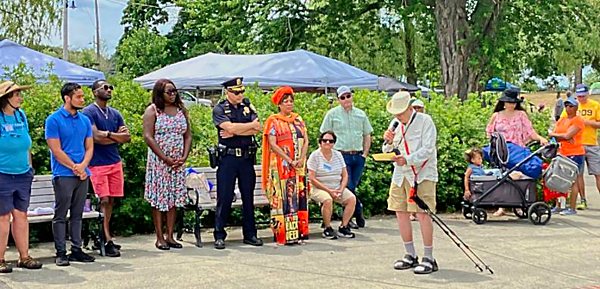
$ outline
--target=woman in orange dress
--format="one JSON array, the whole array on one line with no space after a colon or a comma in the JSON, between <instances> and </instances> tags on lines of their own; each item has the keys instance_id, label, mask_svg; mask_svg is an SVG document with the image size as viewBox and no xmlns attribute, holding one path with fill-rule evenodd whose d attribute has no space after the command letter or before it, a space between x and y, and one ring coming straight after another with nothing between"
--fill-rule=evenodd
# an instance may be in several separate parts
<instances>
[{"instance_id":1,"label":"woman in orange dress","mask_svg":"<svg viewBox=\"0 0 600 289\"><path fill-rule=\"evenodd\" d=\"M270 116L265 123L262 144L262 185L270 201L271 211L271 224L277 244L295 244L308 237L308 218L306 166L305 167L308 149L308 138L305 123L299 115L293 112L294 104L294 93L291 87L286 86L276 90L272 97L272 102L279 107L279 112Z\"/></svg>"}]
</instances>

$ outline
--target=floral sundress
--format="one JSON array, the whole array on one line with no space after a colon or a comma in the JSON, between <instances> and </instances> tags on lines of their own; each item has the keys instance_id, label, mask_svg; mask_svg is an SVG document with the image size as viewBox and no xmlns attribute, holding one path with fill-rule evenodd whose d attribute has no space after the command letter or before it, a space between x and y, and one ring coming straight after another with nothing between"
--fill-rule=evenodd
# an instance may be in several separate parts
<instances>
[{"instance_id":1,"label":"floral sundress","mask_svg":"<svg viewBox=\"0 0 600 289\"><path fill-rule=\"evenodd\" d=\"M149 202L152 207L164 212L174 207L184 207L186 200L185 171L185 166L181 166L175 169L168 166L148 147L148 153L145 182L145 199ZM159 147L168 157L175 158L182 158L184 150L184 135L187 129L187 123L186 118L182 110L178 110L177 114L172 116L157 110L156 113L156 119L154 127L155 133L154 137Z\"/></svg>"}]
</instances>

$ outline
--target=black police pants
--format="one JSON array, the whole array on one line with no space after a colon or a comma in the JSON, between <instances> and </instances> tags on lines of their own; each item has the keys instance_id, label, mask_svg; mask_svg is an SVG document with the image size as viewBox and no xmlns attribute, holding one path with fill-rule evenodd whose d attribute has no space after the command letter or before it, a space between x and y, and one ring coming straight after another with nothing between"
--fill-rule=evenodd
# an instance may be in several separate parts
<instances>
[{"instance_id":1,"label":"black police pants","mask_svg":"<svg viewBox=\"0 0 600 289\"><path fill-rule=\"evenodd\" d=\"M234 197L234 190L237 178L242 200L243 226L243 233L244 239L249 239L256 236L256 230L254 214L254 192L256 180L256 175L254 169L254 160L251 158L238 157L231 155L224 155L221 159L217 172L217 198L216 217L214 235L215 240L221 239L225 239L227 235L225 231L226 222L230 215L232 202Z\"/></svg>"}]
</instances>

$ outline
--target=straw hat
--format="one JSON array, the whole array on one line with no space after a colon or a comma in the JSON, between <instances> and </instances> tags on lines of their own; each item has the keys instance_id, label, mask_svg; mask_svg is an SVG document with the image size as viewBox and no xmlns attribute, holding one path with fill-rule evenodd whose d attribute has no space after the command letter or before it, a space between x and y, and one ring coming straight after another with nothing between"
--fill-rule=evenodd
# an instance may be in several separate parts
<instances>
[{"instance_id":1,"label":"straw hat","mask_svg":"<svg viewBox=\"0 0 600 289\"><path fill-rule=\"evenodd\" d=\"M11 92L25 90L31 88L31 86L20 86L15 83L11 81L5 81L1 83L0 84L0 97L4 97L6 95L10 94Z\"/></svg>"},{"instance_id":2,"label":"straw hat","mask_svg":"<svg viewBox=\"0 0 600 289\"><path fill-rule=\"evenodd\" d=\"M387 102L386 108L389 113L394 115L399 114L407 110L410 104L410 99L411 97L409 93L405 91L399 91L393 95L391 100Z\"/></svg>"}]
</instances>

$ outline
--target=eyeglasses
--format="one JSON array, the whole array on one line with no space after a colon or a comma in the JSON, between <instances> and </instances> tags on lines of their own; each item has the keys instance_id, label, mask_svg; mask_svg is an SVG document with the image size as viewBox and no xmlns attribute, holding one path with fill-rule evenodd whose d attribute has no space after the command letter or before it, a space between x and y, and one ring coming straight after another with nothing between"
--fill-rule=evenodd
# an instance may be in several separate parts
<instances>
[{"instance_id":1,"label":"eyeglasses","mask_svg":"<svg viewBox=\"0 0 600 289\"><path fill-rule=\"evenodd\" d=\"M246 91L245 90L237 91L227 90L231 93L232 93L237 96L238 95L242 94Z\"/></svg>"},{"instance_id":2,"label":"eyeglasses","mask_svg":"<svg viewBox=\"0 0 600 289\"><path fill-rule=\"evenodd\" d=\"M335 144L336 141L332 139L323 139L322 138L321 143L326 143Z\"/></svg>"},{"instance_id":3,"label":"eyeglasses","mask_svg":"<svg viewBox=\"0 0 600 289\"><path fill-rule=\"evenodd\" d=\"M110 90L114 90L114 86L106 84L104 84L104 85L98 88L97 89L97 90L101 89L105 89L103 90L108 91L110 88Z\"/></svg>"},{"instance_id":4,"label":"eyeglasses","mask_svg":"<svg viewBox=\"0 0 600 289\"><path fill-rule=\"evenodd\" d=\"M176 95L177 93L177 89L170 89L164 92L168 95Z\"/></svg>"},{"instance_id":5,"label":"eyeglasses","mask_svg":"<svg viewBox=\"0 0 600 289\"><path fill-rule=\"evenodd\" d=\"M352 97L352 95L350 94L346 95L343 95L339 96L339 100L351 99Z\"/></svg>"}]
</instances>

